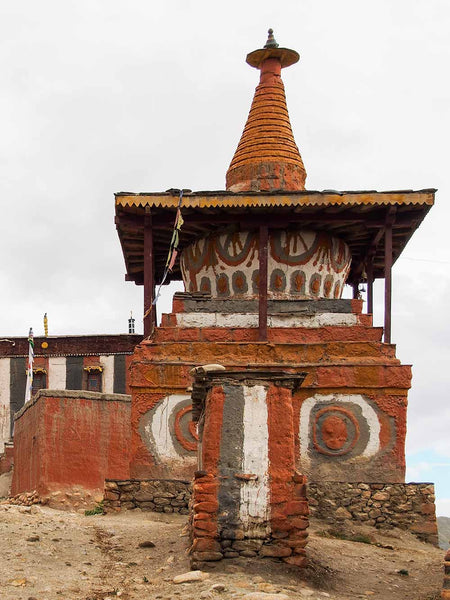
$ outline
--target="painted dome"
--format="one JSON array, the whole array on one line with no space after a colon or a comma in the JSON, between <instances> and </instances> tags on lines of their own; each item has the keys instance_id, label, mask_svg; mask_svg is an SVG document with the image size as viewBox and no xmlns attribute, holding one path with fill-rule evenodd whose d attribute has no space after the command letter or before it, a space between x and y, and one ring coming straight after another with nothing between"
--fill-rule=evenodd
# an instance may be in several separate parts
<instances>
[{"instance_id":1,"label":"painted dome","mask_svg":"<svg viewBox=\"0 0 450 600\"><path fill-rule=\"evenodd\" d=\"M272 230L269 235L268 268L268 298L276 299L340 298L350 268L351 254L347 245L341 240L326 233L306 230ZM255 230L212 235L198 240L183 250L181 257L181 267L186 292L208 292L214 298L255 299L259 294L259 241L258 234Z\"/></svg>"}]
</instances>

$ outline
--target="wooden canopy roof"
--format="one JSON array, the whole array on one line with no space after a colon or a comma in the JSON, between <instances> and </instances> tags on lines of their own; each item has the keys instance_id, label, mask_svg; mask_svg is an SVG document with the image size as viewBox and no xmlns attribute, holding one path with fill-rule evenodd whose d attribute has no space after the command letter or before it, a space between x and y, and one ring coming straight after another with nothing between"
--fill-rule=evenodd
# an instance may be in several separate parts
<instances>
[{"instance_id":1,"label":"wooden canopy roof","mask_svg":"<svg viewBox=\"0 0 450 600\"><path fill-rule=\"evenodd\" d=\"M244 230L255 229L265 224L271 229L292 227L305 229L324 230L344 240L350 247L352 254L352 265L348 282L356 283L364 279L364 268L369 257L373 256L373 269L374 279L384 277L384 251L382 242L386 223L393 223L393 262L398 258L412 235L434 203L435 189L376 192L378 191L310 191L262 193L218 191L186 193L182 200L181 210L184 221L180 234L180 250L197 239L220 230ZM134 193L122 192L115 194L116 225L124 256L126 268L126 279L140 285L144 283L144 221L151 222L156 284L161 281L169 250L179 198L178 189L163 193ZM171 275L171 280L182 280L178 260Z\"/></svg>"}]
</instances>

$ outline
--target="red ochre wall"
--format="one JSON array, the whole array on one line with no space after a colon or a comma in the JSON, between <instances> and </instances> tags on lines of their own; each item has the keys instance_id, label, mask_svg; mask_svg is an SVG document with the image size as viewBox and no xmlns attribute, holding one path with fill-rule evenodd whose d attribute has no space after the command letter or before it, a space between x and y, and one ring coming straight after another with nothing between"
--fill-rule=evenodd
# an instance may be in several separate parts
<instances>
[{"instance_id":1,"label":"red ochre wall","mask_svg":"<svg viewBox=\"0 0 450 600\"><path fill-rule=\"evenodd\" d=\"M35 490L42 496L53 491L78 487L94 491L103 489L105 479L127 479L129 475L130 407L130 399L127 395L72 391L67 391L63 394L45 390L40 392L32 402L21 410L15 420L14 445L14 471L12 485L12 494Z\"/></svg>"},{"instance_id":2,"label":"red ochre wall","mask_svg":"<svg viewBox=\"0 0 450 600\"><path fill-rule=\"evenodd\" d=\"M189 372L195 366L211 363L220 364L229 369L243 369L249 366L272 370L282 368L291 372L305 371L308 375L293 399L297 469L312 481L342 481L403 482L405 471L405 448L407 395L411 382L411 369L409 365L401 365L395 354L395 345L381 343L382 329L373 327L371 315L361 314L362 302L353 300L351 304L354 324L345 326L268 328L268 342L256 342L257 330L243 327L222 327L180 326L178 322L183 314L179 301L175 298L173 308L181 312L163 315L162 325L156 329L151 339L145 340L136 347L130 367L130 381L132 393L130 475L134 478L171 477L190 478L195 470L196 452L187 448L186 441L196 442L186 426L180 435L172 424L181 412L183 397L192 381ZM156 420L156 409L170 396L180 396L180 404L172 409L172 419L169 410L160 411L165 419ZM163 454L165 438L148 435L154 422L156 432L168 430L173 448L171 453ZM308 401L315 406L302 420ZM345 422L343 441L338 439ZM300 448L300 440L304 440L304 450ZM376 442L378 449L369 452ZM328 432L331 424L336 428Z\"/></svg>"}]
</instances>

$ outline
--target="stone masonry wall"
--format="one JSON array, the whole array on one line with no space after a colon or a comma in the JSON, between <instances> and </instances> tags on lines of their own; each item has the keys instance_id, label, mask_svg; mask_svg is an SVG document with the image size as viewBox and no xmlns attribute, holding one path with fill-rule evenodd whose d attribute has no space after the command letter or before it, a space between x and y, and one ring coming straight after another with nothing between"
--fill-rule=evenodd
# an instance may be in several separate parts
<instances>
[{"instance_id":1,"label":"stone masonry wall","mask_svg":"<svg viewBox=\"0 0 450 600\"><path fill-rule=\"evenodd\" d=\"M308 497L311 516L332 523L337 523L346 519L380 528L391 527L398 527L409 530L422 540L437 545L437 527L435 513L434 485L427 483L390 484L366 483L347 483L325 482L308 484ZM179 480L106 480L105 487L104 507L107 512L138 508L150 511L187 514L192 487L191 482Z\"/></svg>"},{"instance_id":2,"label":"stone masonry wall","mask_svg":"<svg viewBox=\"0 0 450 600\"><path fill-rule=\"evenodd\" d=\"M393 483L389 484L369 483L322 482L322 483L308 483L308 493L311 515L327 522L336 523L347 519L379 528L396 527L409 530L422 540L438 546L438 538L435 505L434 485L430 483Z\"/></svg>"},{"instance_id":3,"label":"stone masonry wall","mask_svg":"<svg viewBox=\"0 0 450 600\"><path fill-rule=\"evenodd\" d=\"M441 595L442 600L450 600L450 549L446 553L444 561L444 578L443 587Z\"/></svg>"},{"instance_id":4,"label":"stone masonry wall","mask_svg":"<svg viewBox=\"0 0 450 600\"><path fill-rule=\"evenodd\" d=\"M115 480L107 479L105 482L104 509L108 512L139 508L145 511L188 514L188 506L192 490L191 482L180 480L164 480L160 479L138 480Z\"/></svg>"}]
</instances>

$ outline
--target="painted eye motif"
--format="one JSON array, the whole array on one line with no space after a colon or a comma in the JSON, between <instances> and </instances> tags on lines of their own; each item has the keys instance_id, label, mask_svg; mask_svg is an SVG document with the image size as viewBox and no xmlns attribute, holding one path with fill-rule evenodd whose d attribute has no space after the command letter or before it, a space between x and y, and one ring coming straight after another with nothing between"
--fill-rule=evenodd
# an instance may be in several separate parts
<instances>
[{"instance_id":1,"label":"painted eye motif","mask_svg":"<svg viewBox=\"0 0 450 600\"><path fill-rule=\"evenodd\" d=\"M330 456L340 456L346 454L352 450L356 444L360 436L360 428L357 420L351 411L337 406L330 406L320 410L314 415L313 434L313 443L316 450L321 453Z\"/></svg>"},{"instance_id":2,"label":"painted eye motif","mask_svg":"<svg viewBox=\"0 0 450 600\"><path fill-rule=\"evenodd\" d=\"M184 462L187 458L195 457L198 437L195 424L191 420L192 403L190 395L182 394L172 394L164 398L151 410L143 418L141 432L144 443L152 455L161 463L170 463L174 461Z\"/></svg>"},{"instance_id":3,"label":"painted eye motif","mask_svg":"<svg viewBox=\"0 0 450 600\"><path fill-rule=\"evenodd\" d=\"M300 413L300 451L302 463L306 466L310 464L314 454L323 455L329 457L345 457L352 458L356 456L369 458L377 454L380 450L380 433L381 427L378 414L372 406L370 400L361 394L336 394L324 395L318 394L305 400L302 405Z\"/></svg>"}]
</instances>

